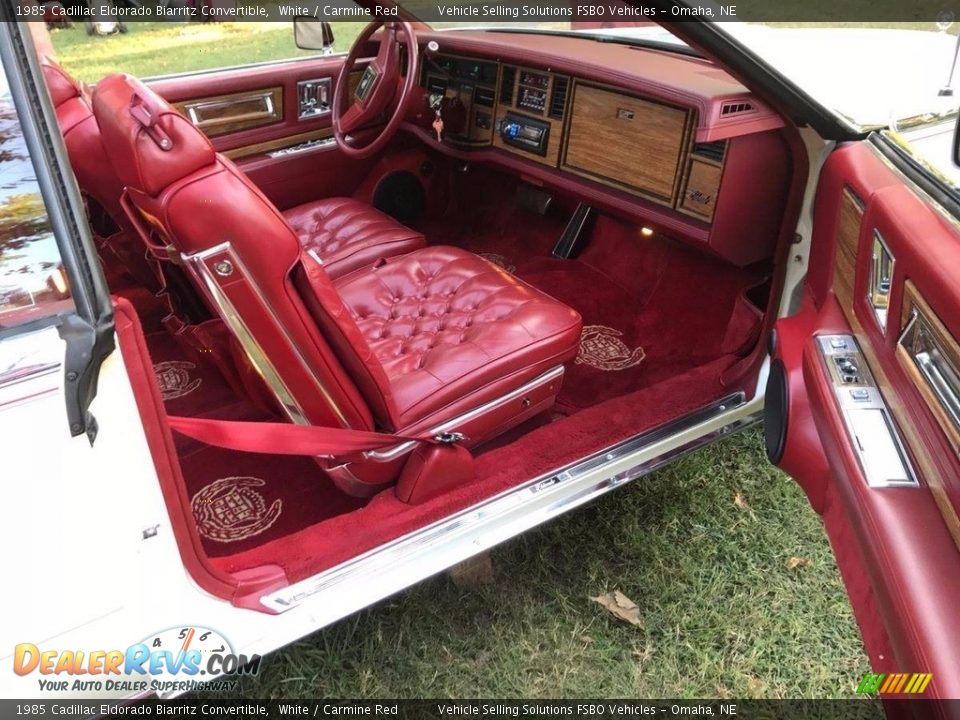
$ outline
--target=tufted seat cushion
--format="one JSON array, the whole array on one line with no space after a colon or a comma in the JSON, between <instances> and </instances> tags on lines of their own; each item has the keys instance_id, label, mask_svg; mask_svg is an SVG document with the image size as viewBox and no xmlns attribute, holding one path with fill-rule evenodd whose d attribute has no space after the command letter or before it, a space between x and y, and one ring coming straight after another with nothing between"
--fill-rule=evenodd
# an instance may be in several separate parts
<instances>
[{"instance_id":1,"label":"tufted seat cushion","mask_svg":"<svg viewBox=\"0 0 960 720\"><path fill-rule=\"evenodd\" d=\"M380 259L407 253L425 246L423 235L405 226L367 204L350 198L336 197L300 205L282 213L297 234L305 251L315 251L331 278L338 278L364 266L368 266Z\"/></svg>"},{"instance_id":2,"label":"tufted seat cushion","mask_svg":"<svg viewBox=\"0 0 960 720\"><path fill-rule=\"evenodd\" d=\"M573 310L472 253L452 247L432 246L344 277L334 283L336 298L312 281L319 294L318 320L328 337L342 350L341 357L356 358L350 369L380 423L398 431L430 419L448 418L495 398L576 356L581 330L581 317ZM315 282L318 268L305 266Z\"/></svg>"}]
</instances>

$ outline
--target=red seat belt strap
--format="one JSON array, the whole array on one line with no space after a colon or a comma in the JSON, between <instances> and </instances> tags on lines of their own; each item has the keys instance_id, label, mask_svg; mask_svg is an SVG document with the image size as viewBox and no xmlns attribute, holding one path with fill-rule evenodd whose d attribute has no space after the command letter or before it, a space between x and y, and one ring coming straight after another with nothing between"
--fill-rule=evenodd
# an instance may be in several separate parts
<instances>
[{"instance_id":1,"label":"red seat belt strap","mask_svg":"<svg viewBox=\"0 0 960 720\"><path fill-rule=\"evenodd\" d=\"M373 450L383 449L410 441L436 443L457 441L463 437L413 437L350 429L298 425L275 422L259 422L231 421L171 416L167 418L172 429L186 436L209 445L238 451L265 454L308 456L346 459L350 456Z\"/></svg>"}]
</instances>

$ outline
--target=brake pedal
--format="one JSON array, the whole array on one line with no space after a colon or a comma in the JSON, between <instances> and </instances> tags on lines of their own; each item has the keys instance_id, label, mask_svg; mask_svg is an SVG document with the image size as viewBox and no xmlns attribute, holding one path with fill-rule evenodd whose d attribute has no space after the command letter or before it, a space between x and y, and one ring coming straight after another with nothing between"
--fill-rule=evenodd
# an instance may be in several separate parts
<instances>
[{"instance_id":1,"label":"brake pedal","mask_svg":"<svg viewBox=\"0 0 960 720\"><path fill-rule=\"evenodd\" d=\"M552 256L563 259L569 259L579 253L588 235L587 231L593 214L593 207L580 202L575 210L552 252Z\"/></svg>"}]
</instances>

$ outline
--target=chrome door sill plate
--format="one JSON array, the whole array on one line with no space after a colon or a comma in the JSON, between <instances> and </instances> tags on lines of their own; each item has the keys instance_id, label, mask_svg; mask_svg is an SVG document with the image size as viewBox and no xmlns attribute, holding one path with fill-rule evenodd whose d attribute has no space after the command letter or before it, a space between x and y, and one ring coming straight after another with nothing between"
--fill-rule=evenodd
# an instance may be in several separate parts
<instances>
[{"instance_id":1,"label":"chrome door sill plate","mask_svg":"<svg viewBox=\"0 0 960 720\"><path fill-rule=\"evenodd\" d=\"M747 402L742 391L728 396L665 425L637 435L563 469L536 478L406 536L375 548L352 560L259 598L267 610L277 613L289 611L323 592L323 605L309 603L319 628L574 508L584 504L679 457L760 421L762 400ZM355 593L362 589L365 597L361 605Z\"/></svg>"}]
</instances>

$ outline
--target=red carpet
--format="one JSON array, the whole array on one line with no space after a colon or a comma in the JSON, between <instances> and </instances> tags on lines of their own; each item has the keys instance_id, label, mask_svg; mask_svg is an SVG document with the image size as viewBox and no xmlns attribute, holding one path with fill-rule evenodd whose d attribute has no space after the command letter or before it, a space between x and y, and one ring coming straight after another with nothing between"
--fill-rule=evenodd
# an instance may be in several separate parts
<instances>
[{"instance_id":1,"label":"red carpet","mask_svg":"<svg viewBox=\"0 0 960 720\"><path fill-rule=\"evenodd\" d=\"M270 564L282 565L291 583L305 578L499 493L525 480L570 463L586 455L697 408L734 390L720 387L717 377L733 361L729 356L653 386L584 410L570 417L539 427L512 444L487 452L477 458L477 478L475 482L421 505L411 506L399 501L391 490L382 491L362 509L341 515L243 552L213 559L216 565L228 572Z\"/></svg>"},{"instance_id":2,"label":"red carpet","mask_svg":"<svg viewBox=\"0 0 960 720\"><path fill-rule=\"evenodd\" d=\"M365 501L347 496L337 490L311 458L238 453L213 447L202 447L185 457L181 455L181 465L192 501L191 506L206 553L212 557L231 555L253 549L262 544L299 531L318 522L360 508Z\"/></svg>"},{"instance_id":3,"label":"red carpet","mask_svg":"<svg viewBox=\"0 0 960 720\"><path fill-rule=\"evenodd\" d=\"M740 269L668 238L641 236L638 227L606 216L596 217L582 250L575 259L557 259L550 255L572 209L555 202L544 216L516 204L513 185L496 174L476 171L456 179L463 184L455 196L485 199L485 203L471 205L423 227L431 244L455 244L487 257L514 274L580 312L585 326L579 358L570 366L558 401L562 410L570 413L646 387L726 355L747 352L756 340L762 315L743 295L745 290L765 280L765 269Z\"/></svg>"},{"instance_id":4,"label":"red carpet","mask_svg":"<svg viewBox=\"0 0 960 720\"><path fill-rule=\"evenodd\" d=\"M174 433L174 437L193 512L206 553L211 557L231 555L296 532L318 522L360 508L364 502L340 493L311 458L238 453L204 445ZM149 333L146 338L167 412L172 415L198 416L240 420L267 420L263 412L236 395L208 355L193 352L182 346L167 331Z\"/></svg>"},{"instance_id":5,"label":"red carpet","mask_svg":"<svg viewBox=\"0 0 960 720\"><path fill-rule=\"evenodd\" d=\"M405 505L389 489L365 502L341 494L311 459L234 453L177 438L178 450L205 551L223 570L234 571L269 564L281 565L292 583L465 508L523 481L575 461L602 448L673 419L735 390L719 385L719 375L756 342L760 315L744 293L764 279L766 270L736 268L666 238L643 238L635 227L604 217L597 218L586 246L575 260L559 260L549 255L572 209L556 204L543 216L515 204L512 186L499 175L475 171L456 180L467 184L453 195L484 200L422 227L433 244L454 244L481 253L582 313L586 327L578 362L570 364L558 407L483 448L477 455L475 482L419 506ZM264 413L237 396L210 359L185 350L167 333L151 333L148 339L169 413L245 419L262 419Z\"/></svg>"}]
</instances>

